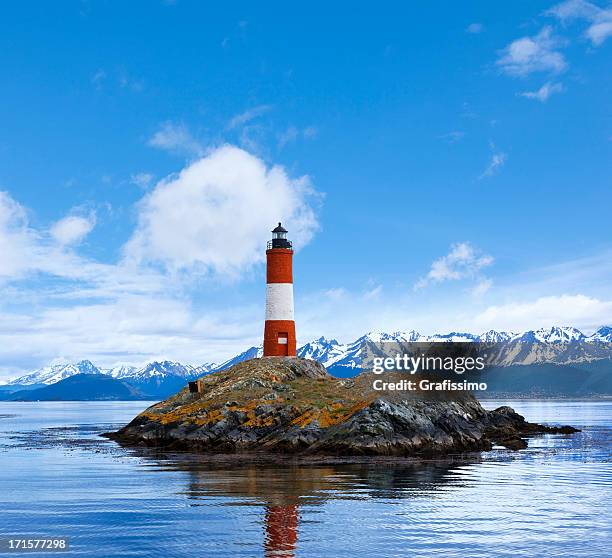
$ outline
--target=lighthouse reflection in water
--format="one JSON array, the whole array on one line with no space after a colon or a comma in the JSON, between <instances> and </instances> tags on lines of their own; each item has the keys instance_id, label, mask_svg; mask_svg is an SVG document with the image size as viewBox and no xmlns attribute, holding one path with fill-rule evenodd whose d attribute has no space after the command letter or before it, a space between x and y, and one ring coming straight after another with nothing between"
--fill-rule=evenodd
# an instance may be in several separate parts
<instances>
[{"instance_id":1,"label":"lighthouse reflection in water","mask_svg":"<svg viewBox=\"0 0 612 558\"><path fill-rule=\"evenodd\" d=\"M376 465L369 463L319 464L276 465L269 463L253 463L244 465L212 463L204 459L200 462L193 456L183 458L178 454L162 462L165 468L188 470L190 477L187 495L194 500L206 501L212 498L231 498L234 506L263 505L264 511L260 519L263 529L264 554L267 558L278 557L289 558L295 556L299 541L300 507L307 506L311 515L313 506L323 508L331 496L335 500L353 500L371 497L394 499L402 499L407 496L402 490L419 487L423 484L431 487L444 484L449 471L480 459L464 459L458 463L448 460L442 462L401 464L388 463Z\"/></svg>"},{"instance_id":2,"label":"lighthouse reflection in water","mask_svg":"<svg viewBox=\"0 0 612 558\"><path fill-rule=\"evenodd\" d=\"M325 503L327 491L334 489L339 472L333 466L277 466L269 464L248 464L238 467L234 465L229 467L232 472L228 476L228 466L211 464L205 461L198 464L191 458L184 461L174 459L164 465L190 470L189 496L196 499L222 496L243 500L242 504L251 503L255 505L263 504L265 512L262 518L264 533L264 556L269 557L294 557L298 542L298 535L300 504L319 505Z\"/></svg>"}]
</instances>

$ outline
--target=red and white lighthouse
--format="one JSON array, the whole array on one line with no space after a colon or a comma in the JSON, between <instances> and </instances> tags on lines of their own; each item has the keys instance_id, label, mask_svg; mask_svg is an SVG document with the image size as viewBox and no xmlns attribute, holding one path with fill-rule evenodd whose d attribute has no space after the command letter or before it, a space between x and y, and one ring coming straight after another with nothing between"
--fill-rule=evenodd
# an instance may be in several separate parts
<instances>
[{"instance_id":1,"label":"red and white lighthouse","mask_svg":"<svg viewBox=\"0 0 612 558\"><path fill-rule=\"evenodd\" d=\"M296 344L293 297L292 260L293 255L292 244L287 238L287 231L279 222L278 226L272 230L273 238L268 243L266 254L267 258L267 282L263 356L296 356Z\"/></svg>"}]
</instances>

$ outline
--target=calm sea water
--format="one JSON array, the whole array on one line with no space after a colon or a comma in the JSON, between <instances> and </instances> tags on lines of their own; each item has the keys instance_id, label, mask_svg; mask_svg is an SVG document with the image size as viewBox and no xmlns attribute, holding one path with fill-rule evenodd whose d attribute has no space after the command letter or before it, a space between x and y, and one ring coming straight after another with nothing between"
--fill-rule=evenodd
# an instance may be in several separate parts
<instances>
[{"instance_id":1,"label":"calm sea water","mask_svg":"<svg viewBox=\"0 0 612 558\"><path fill-rule=\"evenodd\" d=\"M584 429L573 436L549 435L531 439L529 448L520 452L500 450L463 459L451 459L421 463L285 466L211 463L189 454L159 454L121 448L98 435L124 424L145 407L147 403L0 403L0 535L69 536L72 556L179 557L300 556L304 557L523 556L612 556L612 458L612 402L579 402L487 401L487 409L508 403L532 421L571 424Z\"/></svg>"}]
</instances>

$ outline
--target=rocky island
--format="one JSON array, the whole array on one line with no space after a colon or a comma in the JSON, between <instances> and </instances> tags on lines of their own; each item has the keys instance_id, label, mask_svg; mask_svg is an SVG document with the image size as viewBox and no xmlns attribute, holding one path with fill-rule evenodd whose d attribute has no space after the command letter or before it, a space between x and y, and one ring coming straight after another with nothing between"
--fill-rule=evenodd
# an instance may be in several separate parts
<instances>
[{"instance_id":1,"label":"rocky island","mask_svg":"<svg viewBox=\"0 0 612 558\"><path fill-rule=\"evenodd\" d=\"M109 433L108 437L124 444L191 450L216 454L285 454L301 456L431 456L491 450L495 445L517 450L527 446L526 437L540 433L569 434L578 431L570 426L554 427L530 423L508 406L486 411L472 394L466 393L460 395L436 392L383 392L372 389L373 374L363 373L352 379L333 378L318 362L299 358L273 357L244 361L225 370L204 376L173 396L148 408L117 432Z\"/></svg>"}]
</instances>

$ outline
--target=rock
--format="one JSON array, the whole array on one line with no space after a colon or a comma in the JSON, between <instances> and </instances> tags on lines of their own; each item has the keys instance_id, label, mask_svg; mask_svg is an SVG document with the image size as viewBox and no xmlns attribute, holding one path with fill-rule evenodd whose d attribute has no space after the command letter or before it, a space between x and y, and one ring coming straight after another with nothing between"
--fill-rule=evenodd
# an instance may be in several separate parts
<instances>
[{"instance_id":1,"label":"rock","mask_svg":"<svg viewBox=\"0 0 612 558\"><path fill-rule=\"evenodd\" d=\"M362 374L348 381L330 376L319 362L304 359L275 357L244 361L226 370L201 377L202 393L192 393L186 388L168 399L148 408L125 427L107 436L124 444L187 449L214 453L245 452L289 453L304 456L328 455L343 456L421 456L489 450L495 445L502 445L510 449L526 448L525 436L541 433L576 433L573 427L549 427L530 423L508 406L487 412L471 394L450 395L438 392L383 392L372 389L373 374Z\"/></svg>"}]
</instances>

